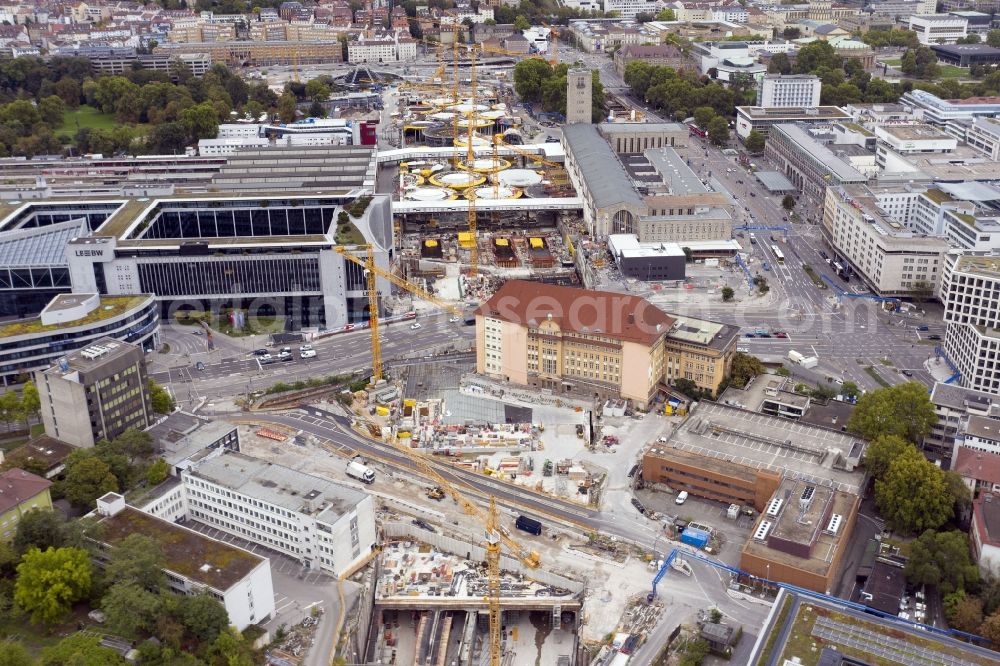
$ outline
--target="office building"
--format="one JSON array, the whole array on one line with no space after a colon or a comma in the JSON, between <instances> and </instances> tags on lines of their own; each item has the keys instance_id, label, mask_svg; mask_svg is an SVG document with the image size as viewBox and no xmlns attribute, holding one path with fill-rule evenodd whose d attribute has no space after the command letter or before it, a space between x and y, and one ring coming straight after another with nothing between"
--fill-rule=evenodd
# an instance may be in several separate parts
<instances>
[{"instance_id":1,"label":"office building","mask_svg":"<svg viewBox=\"0 0 1000 666\"><path fill-rule=\"evenodd\" d=\"M240 538L281 553L298 561L305 567L327 571L335 576L347 575L367 560L377 542L373 499L370 495L351 487L239 453L225 446L220 445L181 471L182 483L151 502L143 509L166 520L175 520L181 517L199 522Z\"/></svg>"},{"instance_id":2,"label":"office building","mask_svg":"<svg viewBox=\"0 0 1000 666\"><path fill-rule=\"evenodd\" d=\"M798 123L828 125L836 122L847 121L851 118L848 113L839 107L831 106L821 106L801 108L770 108L754 106L750 107L742 106L736 108L736 133L743 141L754 129L766 137L773 126L781 124Z\"/></svg>"},{"instance_id":3,"label":"office building","mask_svg":"<svg viewBox=\"0 0 1000 666\"><path fill-rule=\"evenodd\" d=\"M813 137L808 130L808 126L801 124L780 124L773 126L765 146L765 154L776 163L781 171L799 191L810 197L821 199L830 185L864 184L868 182L868 177Z\"/></svg>"},{"instance_id":4,"label":"office building","mask_svg":"<svg viewBox=\"0 0 1000 666\"><path fill-rule=\"evenodd\" d=\"M623 76L625 69L629 63L638 60L651 65L671 67L678 71L691 63L678 47L672 44L661 44L641 45L637 44L624 46L615 51L613 58L615 69L619 76Z\"/></svg>"},{"instance_id":5,"label":"office building","mask_svg":"<svg viewBox=\"0 0 1000 666\"><path fill-rule=\"evenodd\" d=\"M951 153L958 147L958 140L941 129L928 124L907 124L903 125L874 126L873 131L876 138L876 165L883 171L896 171L897 167L891 162L906 161L912 156Z\"/></svg>"},{"instance_id":6,"label":"office building","mask_svg":"<svg viewBox=\"0 0 1000 666\"><path fill-rule=\"evenodd\" d=\"M979 117L974 119L968 127L965 141L968 145L978 150L994 161L1000 161L1000 121L992 117Z\"/></svg>"},{"instance_id":7,"label":"office building","mask_svg":"<svg viewBox=\"0 0 1000 666\"><path fill-rule=\"evenodd\" d=\"M608 236L608 250L614 258L615 262L623 276L644 281L680 281L684 279L686 266L686 254L677 243L654 243L640 244L636 236L619 234Z\"/></svg>"},{"instance_id":8,"label":"office building","mask_svg":"<svg viewBox=\"0 0 1000 666\"><path fill-rule=\"evenodd\" d=\"M565 393L585 394L603 398L626 398L645 406L659 393L661 384L683 377L710 391L715 391L731 367L738 331L732 326L666 314L639 297L514 280L506 282L476 313L477 372L518 384ZM638 367L646 368L645 373L626 370Z\"/></svg>"},{"instance_id":9,"label":"office building","mask_svg":"<svg viewBox=\"0 0 1000 666\"><path fill-rule=\"evenodd\" d=\"M920 43L925 45L938 44L955 44L957 40L966 38L968 31L968 22L966 18L952 14L931 14L927 15L915 15L909 16L908 26L910 30L916 33Z\"/></svg>"},{"instance_id":10,"label":"office building","mask_svg":"<svg viewBox=\"0 0 1000 666\"><path fill-rule=\"evenodd\" d=\"M95 343L60 358L56 366L34 373L41 404L40 411L47 435L78 447L91 447L101 439L112 440L131 428L145 430L154 419L149 391L144 355L141 347L111 338L102 338Z\"/></svg>"},{"instance_id":11,"label":"office building","mask_svg":"<svg viewBox=\"0 0 1000 666\"><path fill-rule=\"evenodd\" d=\"M949 246L944 239L919 235L905 229L903 225L883 213L871 191L865 186L828 187L825 197L822 228L824 239L847 268L844 272L860 277L868 288L881 296L909 296L915 293L929 296L933 294L940 279L944 256Z\"/></svg>"},{"instance_id":12,"label":"office building","mask_svg":"<svg viewBox=\"0 0 1000 666\"><path fill-rule=\"evenodd\" d=\"M831 484L789 476L784 478L752 528L751 536L741 551L740 568L750 574L770 580L787 583L825 594L831 594L838 578L841 563L850 543L861 500L857 493L840 490Z\"/></svg>"},{"instance_id":13,"label":"office building","mask_svg":"<svg viewBox=\"0 0 1000 666\"><path fill-rule=\"evenodd\" d=\"M676 491L685 490L693 495L725 503L736 503L763 511L785 477L791 477L819 485L830 485L845 493L857 495L864 475L855 469L862 458L865 446L863 441L838 429L811 425L802 421L750 411L717 402L701 401L686 421L674 431L666 443L654 443L643 453L642 474L643 482L663 484Z\"/></svg>"},{"instance_id":14,"label":"office building","mask_svg":"<svg viewBox=\"0 0 1000 666\"><path fill-rule=\"evenodd\" d=\"M794 75L767 74L761 78L758 84L756 106L768 108L796 108L819 107L820 101L822 82L816 75Z\"/></svg>"},{"instance_id":15,"label":"office building","mask_svg":"<svg viewBox=\"0 0 1000 666\"><path fill-rule=\"evenodd\" d=\"M970 67L974 65L990 66L1000 63L1000 49L986 44L933 44L929 46L937 57L939 63L945 65L952 65L960 67Z\"/></svg>"},{"instance_id":16,"label":"office building","mask_svg":"<svg viewBox=\"0 0 1000 666\"><path fill-rule=\"evenodd\" d=\"M80 293L59 295L53 298L39 316L0 323L0 379L6 385L34 372L52 366L64 355L83 348L107 337L140 346L147 351L159 345L159 308L152 294L112 296Z\"/></svg>"},{"instance_id":17,"label":"office building","mask_svg":"<svg viewBox=\"0 0 1000 666\"><path fill-rule=\"evenodd\" d=\"M203 458L220 454L225 450L240 451L240 441L237 426L229 422L212 420L182 411L175 411L152 426L148 431L153 438L155 451L170 465L170 475L179 477L181 472L194 466Z\"/></svg>"},{"instance_id":18,"label":"office building","mask_svg":"<svg viewBox=\"0 0 1000 666\"><path fill-rule=\"evenodd\" d=\"M681 123L670 123L606 122L597 125L599 132L610 145L614 152L620 154L635 154L642 153L651 148L679 147L687 147L690 134L689 127Z\"/></svg>"},{"instance_id":19,"label":"office building","mask_svg":"<svg viewBox=\"0 0 1000 666\"><path fill-rule=\"evenodd\" d=\"M252 625L264 623L275 616L275 600L269 560L227 543L213 539L195 531L149 514L127 505L121 494L109 493L97 499L96 514L99 518L94 531L88 536L100 546L101 558L132 534L140 534L152 540L164 555L163 571L169 588L180 594L191 595L206 591L221 603L228 615L229 624L241 631Z\"/></svg>"},{"instance_id":20,"label":"office building","mask_svg":"<svg viewBox=\"0 0 1000 666\"><path fill-rule=\"evenodd\" d=\"M963 255L949 262L947 284L942 286L941 296L943 300L946 326L943 349L961 376L956 380L964 387L993 394L1000 393L1000 360L997 355L1000 348L1000 257L992 256Z\"/></svg>"},{"instance_id":21,"label":"office building","mask_svg":"<svg viewBox=\"0 0 1000 666\"><path fill-rule=\"evenodd\" d=\"M1000 115L1000 97L975 97L959 100L948 100L942 99L927 91L916 89L904 93L899 101L904 107L915 112L922 112L924 122L943 127L948 133L964 141L967 126L977 117L995 117Z\"/></svg>"},{"instance_id":22,"label":"office building","mask_svg":"<svg viewBox=\"0 0 1000 666\"><path fill-rule=\"evenodd\" d=\"M592 74L589 69L579 68L573 68L567 74L567 105L566 120L567 124L592 122Z\"/></svg>"},{"instance_id":23,"label":"office building","mask_svg":"<svg viewBox=\"0 0 1000 666\"><path fill-rule=\"evenodd\" d=\"M37 509L52 509L52 503L49 488L53 483L47 479L15 467L0 472L0 542L9 543L16 534L18 524L25 513Z\"/></svg>"}]
</instances>

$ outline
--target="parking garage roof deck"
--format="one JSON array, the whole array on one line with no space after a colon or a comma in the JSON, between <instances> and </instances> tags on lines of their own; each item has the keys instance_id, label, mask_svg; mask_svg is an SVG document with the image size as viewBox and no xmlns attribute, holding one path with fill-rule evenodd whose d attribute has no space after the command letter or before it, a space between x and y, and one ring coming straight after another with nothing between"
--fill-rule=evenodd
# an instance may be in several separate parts
<instances>
[{"instance_id":1,"label":"parking garage roof deck","mask_svg":"<svg viewBox=\"0 0 1000 666\"><path fill-rule=\"evenodd\" d=\"M782 474L789 474L818 483L826 479L832 481L837 489L854 494L858 494L862 473L833 467L834 462L843 460L860 461L866 445L864 441L843 432L731 407L718 403L703 401L675 432L667 443L658 448L674 448L692 452L709 459L714 458L758 469L765 469Z\"/></svg>"}]
</instances>

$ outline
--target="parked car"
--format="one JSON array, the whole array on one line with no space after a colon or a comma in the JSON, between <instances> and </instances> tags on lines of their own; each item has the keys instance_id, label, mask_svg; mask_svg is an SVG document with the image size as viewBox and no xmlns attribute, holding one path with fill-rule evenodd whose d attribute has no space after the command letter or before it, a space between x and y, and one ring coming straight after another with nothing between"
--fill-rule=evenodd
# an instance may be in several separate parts
<instances>
[{"instance_id":1,"label":"parked car","mask_svg":"<svg viewBox=\"0 0 1000 666\"><path fill-rule=\"evenodd\" d=\"M198 329L194 331L193 330L193 334L197 336L201 336L203 335L203 331L200 329Z\"/></svg>"},{"instance_id":2,"label":"parked car","mask_svg":"<svg viewBox=\"0 0 1000 666\"><path fill-rule=\"evenodd\" d=\"M317 354L315 350L311 349L309 349L300 352L300 358L304 359L316 357Z\"/></svg>"},{"instance_id":3,"label":"parked car","mask_svg":"<svg viewBox=\"0 0 1000 666\"><path fill-rule=\"evenodd\" d=\"M926 325L923 325L916 328L919 331L928 331L929 329L930 328Z\"/></svg>"},{"instance_id":4,"label":"parked car","mask_svg":"<svg viewBox=\"0 0 1000 666\"><path fill-rule=\"evenodd\" d=\"M902 369L902 374L907 377L911 377L913 376L913 372L911 370L905 369L903 371Z\"/></svg>"},{"instance_id":5,"label":"parked car","mask_svg":"<svg viewBox=\"0 0 1000 666\"><path fill-rule=\"evenodd\" d=\"M416 330L421 328L421 324L419 323L413 323L410 327L411 330Z\"/></svg>"},{"instance_id":6,"label":"parked car","mask_svg":"<svg viewBox=\"0 0 1000 666\"><path fill-rule=\"evenodd\" d=\"M291 348L282 348L278 355L278 359L282 361L286 361L291 360L292 356Z\"/></svg>"},{"instance_id":7,"label":"parked car","mask_svg":"<svg viewBox=\"0 0 1000 666\"><path fill-rule=\"evenodd\" d=\"M756 338L757 336L756 334L751 332L746 332L748 333L744 333L744 337L749 338Z\"/></svg>"},{"instance_id":8,"label":"parked car","mask_svg":"<svg viewBox=\"0 0 1000 666\"><path fill-rule=\"evenodd\" d=\"M928 339L938 341L942 339L940 335L934 334L928 336Z\"/></svg>"},{"instance_id":9,"label":"parked car","mask_svg":"<svg viewBox=\"0 0 1000 666\"><path fill-rule=\"evenodd\" d=\"M202 361L198 361L195 365L196 370L200 371L204 371L205 369L205 365Z\"/></svg>"},{"instance_id":10,"label":"parked car","mask_svg":"<svg viewBox=\"0 0 1000 666\"><path fill-rule=\"evenodd\" d=\"M631 500L632 505L642 514L645 515L646 509L639 499L633 497Z\"/></svg>"},{"instance_id":11,"label":"parked car","mask_svg":"<svg viewBox=\"0 0 1000 666\"><path fill-rule=\"evenodd\" d=\"M682 491L675 497L675 504L680 505L684 504L687 499L688 499L689 495L687 491Z\"/></svg>"},{"instance_id":12,"label":"parked car","mask_svg":"<svg viewBox=\"0 0 1000 666\"><path fill-rule=\"evenodd\" d=\"M787 339L788 337L787 333L783 331L776 331L772 333L775 338Z\"/></svg>"},{"instance_id":13,"label":"parked car","mask_svg":"<svg viewBox=\"0 0 1000 666\"><path fill-rule=\"evenodd\" d=\"M738 346L736 349L737 352L746 354L750 353L750 351L748 347L744 347Z\"/></svg>"},{"instance_id":14,"label":"parked car","mask_svg":"<svg viewBox=\"0 0 1000 666\"><path fill-rule=\"evenodd\" d=\"M267 355L269 355L269 351L266 349L261 348L263 349L258 349L253 352L254 355L260 357Z\"/></svg>"},{"instance_id":15,"label":"parked car","mask_svg":"<svg viewBox=\"0 0 1000 666\"><path fill-rule=\"evenodd\" d=\"M299 349L300 353L303 352L312 351L314 347L310 344L302 344Z\"/></svg>"}]
</instances>

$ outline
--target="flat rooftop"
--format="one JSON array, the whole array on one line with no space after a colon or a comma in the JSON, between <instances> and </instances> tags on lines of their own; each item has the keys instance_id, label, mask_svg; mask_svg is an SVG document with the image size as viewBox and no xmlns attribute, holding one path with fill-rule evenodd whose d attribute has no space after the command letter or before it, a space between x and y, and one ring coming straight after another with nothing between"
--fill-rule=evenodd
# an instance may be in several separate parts
<instances>
[{"instance_id":1,"label":"flat rooftop","mask_svg":"<svg viewBox=\"0 0 1000 666\"><path fill-rule=\"evenodd\" d=\"M774 107L740 106L736 108L738 114L742 114L753 119L781 121L783 119L789 121L832 120L850 120L851 116L840 108L835 106L803 107Z\"/></svg>"},{"instance_id":2,"label":"flat rooftop","mask_svg":"<svg viewBox=\"0 0 1000 666\"><path fill-rule=\"evenodd\" d=\"M784 475L790 474L819 483L830 480L837 489L857 495L863 475L860 471L850 471L840 468L845 461L859 462L867 445L864 441L847 433L744 410L703 400L661 448L685 450L709 458L719 459L756 469L764 469Z\"/></svg>"},{"instance_id":3,"label":"flat rooftop","mask_svg":"<svg viewBox=\"0 0 1000 666\"><path fill-rule=\"evenodd\" d=\"M67 443L50 437L46 435L42 435L8 452L4 455L4 462L9 466L25 469L38 468L49 472L62 464L66 459L77 448Z\"/></svg>"},{"instance_id":4,"label":"flat rooftop","mask_svg":"<svg viewBox=\"0 0 1000 666\"><path fill-rule=\"evenodd\" d=\"M741 552L822 575L828 574L837 551L841 546L846 535L846 525L856 511L860 501L857 495L838 491L828 486L812 484L801 479L784 478L771 501L781 500L778 516L772 516L765 510L755 525L755 529L765 521L771 522L772 526L764 542L750 538ZM837 533L826 530L835 514L841 516ZM811 493L811 502L799 504L805 493ZM809 556L794 554L790 550L799 550Z\"/></svg>"},{"instance_id":5,"label":"flat rooftop","mask_svg":"<svg viewBox=\"0 0 1000 666\"><path fill-rule=\"evenodd\" d=\"M132 534L141 534L154 540L165 554L165 568L190 580L224 592L243 579L252 571L267 560L249 552L170 522L160 519L131 507L126 507L114 516L106 517L99 521L101 541L113 547Z\"/></svg>"},{"instance_id":6,"label":"flat rooftop","mask_svg":"<svg viewBox=\"0 0 1000 666\"><path fill-rule=\"evenodd\" d=\"M794 393L793 389L798 381L776 375L762 375L757 377L745 388L729 386L719 399L721 403L753 411L760 411L766 399L777 400L783 404L796 406L804 409L812 403L809 396Z\"/></svg>"},{"instance_id":7,"label":"flat rooftop","mask_svg":"<svg viewBox=\"0 0 1000 666\"><path fill-rule=\"evenodd\" d=\"M0 338L5 338L31 334L37 334L92 325L106 319L115 318L129 311L140 307L154 297L150 295L135 295L133 296L101 296L99 306L82 318L69 322L55 324L43 325L40 318L26 319L0 324ZM59 295L58 299L69 295Z\"/></svg>"},{"instance_id":8,"label":"flat rooftop","mask_svg":"<svg viewBox=\"0 0 1000 666\"><path fill-rule=\"evenodd\" d=\"M680 315L675 315L676 322L666 336L672 339L722 350L728 347L732 337L738 332L738 328L722 323Z\"/></svg>"},{"instance_id":9,"label":"flat rooftop","mask_svg":"<svg viewBox=\"0 0 1000 666\"><path fill-rule=\"evenodd\" d=\"M955 138L930 124L913 124L911 125L886 125L877 127L877 132L881 132L893 137L901 141L951 140Z\"/></svg>"},{"instance_id":10,"label":"flat rooftop","mask_svg":"<svg viewBox=\"0 0 1000 666\"><path fill-rule=\"evenodd\" d=\"M696 195L706 193L710 191L700 178L687 164L674 148L664 147L665 148L647 149L643 154L656 171L672 193L679 194Z\"/></svg>"},{"instance_id":11,"label":"flat rooftop","mask_svg":"<svg viewBox=\"0 0 1000 666\"><path fill-rule=\"evenodd\" d=\"M758 651L748 656L748 663L757 663L762 652L770 647L771 663L779 664L792 663L793 658L803 666L840 666L846 658L850 664L898 664L902 666L991 666L996 664L996 652L935 633L922 630L903 620L877 617L871 614L848 609L834 601L803 597L783 590L778 604L791 610L787 613L775 613L773 621L763 628L763 633L777 640L760 640Z\"/></svg>"},{"instance_id":12,"label":"flat rooftop","mask_svg":"<svg viewBox=\"0 0 1000 666\"><path fill-rule=\"evenodd\" d=\"M964 255L958 258L954 270L966 273L969 273L996 280L1000 277L1000 255L995 256L991 255L984 256Z\"/></svg>"},{"instance_id":13,"label":"flat rooftop","mask_svg":"<svg viewBox=\"0 0 1000 666\"><path fill-rule=\"evenodd\" d=\"M332 523L368 497L366 493L342 484L228 450L220 456L202 461L190 474L250 497L295 512L313 516L317 520Z\"/></svg>"}]
</instances>

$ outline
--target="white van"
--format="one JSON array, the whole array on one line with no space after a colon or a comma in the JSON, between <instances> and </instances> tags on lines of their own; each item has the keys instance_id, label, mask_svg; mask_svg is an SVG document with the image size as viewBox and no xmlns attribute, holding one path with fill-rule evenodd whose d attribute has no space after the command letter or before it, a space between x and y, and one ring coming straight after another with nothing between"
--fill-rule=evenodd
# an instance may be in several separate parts
<instances>
[{"instance_id":1,"label":"white van","mask_svg":"<svg viewBox=\"0 0 1000 666\"><path fill-rule=\"evenodd\" d=\"M682 505L687 499L689 495L687 491L682 491L675 497L675 504Z\"/></svg>"}]
</instances>

